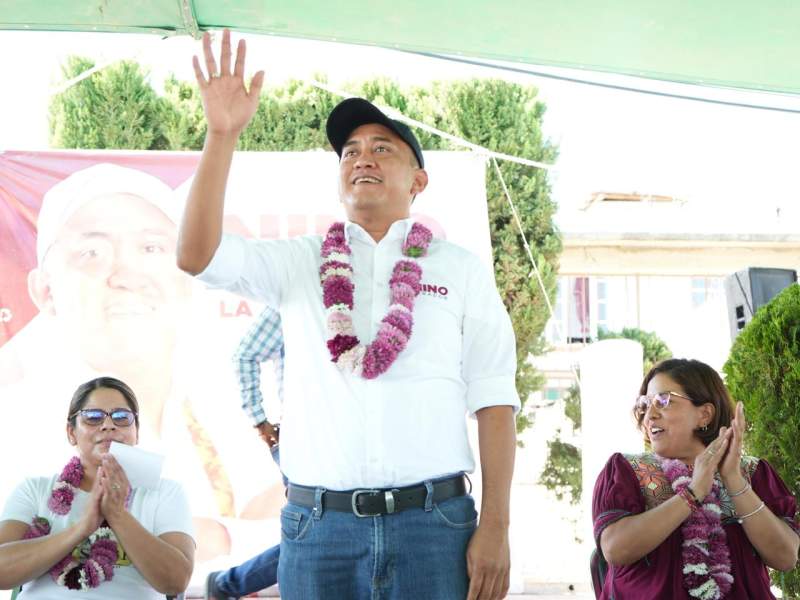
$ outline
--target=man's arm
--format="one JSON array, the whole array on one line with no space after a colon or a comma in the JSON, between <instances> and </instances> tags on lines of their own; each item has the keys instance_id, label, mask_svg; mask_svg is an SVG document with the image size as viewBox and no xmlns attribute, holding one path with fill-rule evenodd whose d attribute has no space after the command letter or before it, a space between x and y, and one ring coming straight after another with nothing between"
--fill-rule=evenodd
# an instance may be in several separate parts
<instances>
[{"instance_id":1,"label":"man's arm","mask_svg":"<svg viewBox=\"0 0 800 600\"><path fill-rule=\"evenodd\" d=\"M208 78L203 74L198 57L193 57L193 64L207 122L207 132L203 152L188 197L180 229L177 250L177 263L179 268L193 275L202 272L212 259L221 239L225 189L234 151L240 134L249 122L257 108L264 72L260 71L252 78L249 92L244 86L245 46L244 39L239 41L234 69L231 73L231 55L230 32L225 29L222 40L219 72L213 55L209 33L203 35L203 48Z\"/></svg>"},{"instance_id":2,"label":"man's arm","mask_svg":"<svg viewBox=\"0 0 800 600\"><path fill-rule=\"evenodd\" d=\"M262 363L271 360L276 362L277 379L279 400L283 400L282 368L277 363L283 360L283 340L280 316L274 309L267 307L243 337L233 357L233 361L239 386L242 408L251 420L270 447L278 441L277 432L267 421L267 417L263 407L263 398L260 388Z\"/></svg>"},{"instance_id":3,"label":"man's arm","mask_svg":"<svg viewBox=\"0 0 800 600\"><path fill-rule=\"evenodd\" d=\"M469 544L467 554L467 568L470 581L468 600L492 600L505 598L509 588L510 554L508 532L510 520L510 491L516 447L516 432L513 406L490 406L477 411L482 482L482 499L479 525Z\"/></svg>"}]
</instances>

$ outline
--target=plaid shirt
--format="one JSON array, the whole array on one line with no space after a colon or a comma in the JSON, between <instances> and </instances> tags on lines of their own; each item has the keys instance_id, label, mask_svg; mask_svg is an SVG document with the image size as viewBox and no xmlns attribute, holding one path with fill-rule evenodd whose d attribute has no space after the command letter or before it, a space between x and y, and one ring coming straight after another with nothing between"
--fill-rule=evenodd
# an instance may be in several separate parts
<instances>
[{"instance_id":1,"label":"plaid shirt","mask_svg":"<svg viewBox=\"0 0 800 600\"><path fill-rule=\"evenodd\" d=\"M275 371L279 401L283 401L284 347L280 315L276 310L267 307L243 337L233 357L233 361L239 386L243 409L255 426L267 420L263 405L263 397L260 389L261 375L261 363L272 360Z\"/></svg>"}]
</instances>

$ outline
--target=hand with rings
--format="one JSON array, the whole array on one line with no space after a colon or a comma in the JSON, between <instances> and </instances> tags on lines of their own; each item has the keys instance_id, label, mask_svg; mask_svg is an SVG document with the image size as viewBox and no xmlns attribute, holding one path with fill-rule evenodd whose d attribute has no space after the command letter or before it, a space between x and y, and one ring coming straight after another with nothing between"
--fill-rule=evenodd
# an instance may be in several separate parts
<instances>
[{"instance_id":1,"label":"hand with rings","mask_svg":"<svg viewBox=\"0 0 800 600\"><path fill-rule=\"evenodd\" d=\"M112 526L114 520L127 511L127 503L130 487L126 474L112 454L105 454L102 459L102 464L98 471L98 475L103 491L100 507L105 518Z\"/></svg>"},{"instance_id":2,"label":"hand with rings","mask_svg":"<svg viewBox=\"0 0 800 600\"><path fill-rule=\"evenodd\" d=\"M203 37L202 46L207 77L203 72L199 57L193 56L193 65L208 126L208 133L223 137L238 136L250 121L257 109L264 76L264 71L257 72L250 81L249 90L245 87L244 73L245 69L246 46L243 39L238 42L235 59L232 66L233 55L229 30L224 29L222 37L218 64L212 48L210 35L207 31Z\"/></svg>"},{"instance_id":3,"label":"hand with rings","mask_svg":"<svg viewBox=\"0 0 800 600\"><path fill-rule=\"evenodd\" d=\"M694 462L694 467L692 480L690 486L696 497L701 500L705 498L710 492L712 488L714 476L717 471L720 461L725 454L728 444L730 435L727 428L722 427L716 439L709 444L706 450L697 455Z\"/></svg>"}]
</instances>

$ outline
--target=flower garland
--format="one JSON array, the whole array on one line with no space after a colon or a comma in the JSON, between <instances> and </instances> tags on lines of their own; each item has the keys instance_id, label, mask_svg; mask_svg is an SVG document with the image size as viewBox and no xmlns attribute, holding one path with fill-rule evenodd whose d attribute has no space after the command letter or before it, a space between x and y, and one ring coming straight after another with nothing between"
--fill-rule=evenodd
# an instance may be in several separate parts
<instances>
[{"instance_id":1,"label":"flower garland","mask_svg":"<svg viewBox=\"0 0 800 600\"><path fill-rule=\"evenodd\" d=\"M329 335L327 342L332 361L342 370L372 380L387 371L407 345L412 333L414 300L421 290L422 269L414 259L425 256L433 236L429 229L418 223L413 224L402 247L402 254L410 259L401 259L394 266L390 280L390 304L388 312L382 320L375 339L365 347L355 334L352 318L354 299L353 269L350 263L351 250L345 239L344 223L338 222L330 226L321 246L322 263L320 270L324 306L327 312L326 324Z\"/></svg>"},{"instance_id":2,"label":"flower garland","mask_svg":"<svg viewBox=\"0 0 800 600\"><path fill-rule=\"evenodd\" d=\"M120 549L114 533L104 520L100 527L85 541L77 547L76 551L65 556L49 570L50 576L56 583L69 589L85 591L99 586L102 582L112 580L114 573L114 566L119 558ZM75 497L75 491L79 486L83 477L83 468L78 457L73 457L65 467L54 486L48 501L48 508L54 513L62 516L69 513ZM23 539L33 539L49 535L51 531L50 523L44 517L35 516ZM126 503L126 507L130 499L130 491Z\"/></svg>"},{"instance_id":3,"label":"flower garland","mask_svg":"<svg viewBox=\"0 0 800 600\"><path fill-rule=\"evenodd\" d=\"M79 486L82 480L84 472L83 467L78 457L73 457L64 468L55 485L48 501L48 508L54 513L62 516L68 514L71 508L75 495L75 491Z\"/></svg>"},{"instance_id":4,"label":"flower garland","mask_svg":"<svg viewBox=\"0 0 800 600\"><path fill-rule=\"evenodd\" d=\"M727 545L726 534L721 523L720 484L714 479L711 491L699 507L693 507L691 515L685 520L681 527L683 539L682 549L684 584L690 596L702 600L722 600L731 589L733 582L729 549ZM662 470L677 495L690 494L691 472L689 467L680 460L660 458Z\"/></svg>"}]
</instances>

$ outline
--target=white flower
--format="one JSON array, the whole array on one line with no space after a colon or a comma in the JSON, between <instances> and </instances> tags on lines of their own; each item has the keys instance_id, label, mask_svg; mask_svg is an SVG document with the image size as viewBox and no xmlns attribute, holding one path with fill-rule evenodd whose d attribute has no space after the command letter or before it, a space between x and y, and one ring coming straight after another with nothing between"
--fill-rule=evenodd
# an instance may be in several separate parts
<instances>
[{"instance_id":1,"label":"white flower","mask_svg":"<svg viewBox=\"0 0 800 600\"><path fill-rule=\"evenodd\" d=\"M346 304L340 303L332 305L326 309L326 317L334 313L341 313L346 315L350 315L352 311Z\"/></svg>"},{"instance_id":2,"label":"white flower","mask_svg":"<svg viewBox=\"0 0 800 600\"><path fill-rule=\"evenodd\" d=\"M693 573L699 575L706 575L710 572L706 563L699 563L697 564L686 564L683 569L683 574Z\"/></svg>"},{"instance_id":3,"label":"white flower","mask_svg":"<svg viewBox=\"0 0 800 600\"><path fill-rule=\"evenodd\" d=\"M321 281L324 282L328 277L335 276L342 276L350 279L352 274L350 270L342 267L331 267L324 271L321 277Z\"/></svg>"},{"instance_id":4,"label":"white flower","mask_svg":"<svg viewBox=\"0 0 800 600\"><path fill-rule=\"evenodd\" d=\"M346 372L350 372L357 376L360 376L363 370L363 360L366 349L363 344L358 344L358 345L348 350L340 355L336 363L339 368Z\"/></svg>"},{"instance_id":5,"label":"white flower","mask_svg":"<svg viewBox=\"0 0 800 600\"><path fill-rule=\"evenodd\" d=\"M324 258L324 262L335 261L350 264L350 257L348 254L336 252L333 252Z\"/></svg>"},{"instance_id":6,"label":"white flower","mask_svg":"<svg viewBox=\"0 0 800 600\"><path fill-rule=\"evenodd\" d=\"M693 597L703 600L718 600L721 596L719 588L715 580L713 579L709 579L705 582L696 588L689 590L689 594Z\"/></svg>"}]
</instances>

